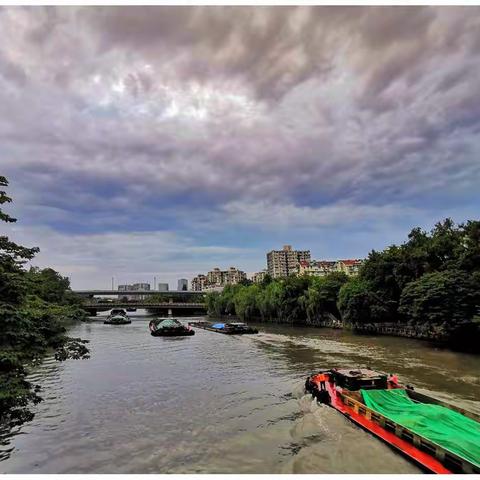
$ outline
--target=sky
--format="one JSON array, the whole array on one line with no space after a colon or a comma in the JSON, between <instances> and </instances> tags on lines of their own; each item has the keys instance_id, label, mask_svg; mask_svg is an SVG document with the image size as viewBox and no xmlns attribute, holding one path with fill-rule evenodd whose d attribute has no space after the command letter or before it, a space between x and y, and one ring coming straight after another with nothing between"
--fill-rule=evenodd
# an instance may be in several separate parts
<instances>
[{"instance_id":1,"label":"sky","mask_svg":"<svg viewBox=\"0 0 480 480\"><path fill-rule=\"evenodd\" d=\"M459 222L477 218L480 210L480 7L63 7L0 7L0 173L9 179L8 193L15 201L4 209L19 220L17 224L0 226L14 241L41 249L33 264L52 267L70 278L73 288L110 288L112 275L116 283L168 282L173 289L178 278L188 278L216 267L237 267L251 274L266 267L266 252L290 244L299 249L310 249L314 259L362 258L375 249L402 242L415 225L427 229L448 216Z\"/></svg>"}]
</instances>

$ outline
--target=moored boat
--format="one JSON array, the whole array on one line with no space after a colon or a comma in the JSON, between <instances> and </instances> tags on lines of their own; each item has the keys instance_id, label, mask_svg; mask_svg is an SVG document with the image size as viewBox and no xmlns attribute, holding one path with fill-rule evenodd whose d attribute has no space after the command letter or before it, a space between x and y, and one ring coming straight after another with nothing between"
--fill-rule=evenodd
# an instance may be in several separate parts
<instances>
[{"instance_id":1,"label":"moored boat","mask_svg":"<svg viewBox=\"0 0 480 480\"><path fill-rule=\"evenodd\" d=\"M229 335L238 334L257 334L258 330L247 325L247 324L240 322L216 323L212 323L204 321L199 321L197 322L189 322L189 325L206 330L225 334Z\"/></svg>"},{"instance_id":2,"label":"moored boat","mask_svg":"<svg viewBox=\"0 0 480 480\"><path fill-rule=\"evenodd\" d=\"M401 385L396 378L368 369L331 369L309 376L306 381L306 390L320 402L331 406L355 423L379 438L428 471L435 473L480 473L480 416L415 391L413 387Z\"/></svg>"},{"instance_id":3,"label":"moored boat","mask_svg":"<svg viewBox=\"0 0 480 480\"><path fill-rule=\"evenodd\" d=\"M180 322L176 319L172 318L161 318L150 321L149 326L150 331L152 336L191 336L195 334L195 331L189 327L187 327Z\"/></svg>"}]
</instances>

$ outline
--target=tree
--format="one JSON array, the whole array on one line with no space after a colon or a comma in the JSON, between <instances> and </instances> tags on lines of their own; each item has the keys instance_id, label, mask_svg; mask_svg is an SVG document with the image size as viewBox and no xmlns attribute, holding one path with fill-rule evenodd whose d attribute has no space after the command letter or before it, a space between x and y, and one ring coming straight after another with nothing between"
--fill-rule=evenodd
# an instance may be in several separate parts
<instances>
[{"instance_id":1,"label":"tree","mask_svg":"<svg viewBox=\"0 0 480 480\"><path fill-rule=\"evenodd\" d=\"M26 288L23 274L22 265L28 260L32 259L39 250L37 247L29 248L18 245L10 240L7 236L0 236L0 309L4 305L16 305L20 304L25 294ZM15 223L17 220L6 213L0 208L0 221L8 223ZM0 190L0 205L12 202L12 199L7 195L5 191ZM0 175L0 187L4 187L8 186L8 180L4 177Z\"/></svg>"},{"instance_id":2,"label":"tree","mask_svg":"<svg viewBox=\"0 0 480 480\"><path fill-rule=\"evenodd\" d=\"M480 290L477 278L459 270L447 270L439 272L434 272L424 275L419 279L408 284L402 293L399 310L408 320L417 323L443 324L449 327L454 327L458 324L471 321L480 307Z\"/></svg>"},{"instance_id":3,"label":"tree","mask_svg":"<svg viewBox=\"0 0 480 480\"><path fill-rule=\"evenodd\" d=\"M66 321L85 318L85 312L73 304L73 297L68 295L69 287L68 281L52 269L31 269L28 273L24 268L25 261L32 259L39 249L23 247L9 240L8 236L0 236L0 422L12 425L19 424L32 418L33 414L28 408L30 404L39 402L38 388L27 380L28 371L25 365L36 362L50 349L56 349L56 358L60 359L88 357L88 351L83 340L66 337ZM0 222L15 223L15 219L0 209ZM0 205L12 202L3 189L0 193ZM0 187L9 186L5 177L0 176Z\"/></svg>"},{"instance_id":4,"label":"tree","mask_svg":"<svg viewBox=\"0 0 480 480\"><path fill-rule=\"evenodd\" d=\"M354 324L377 323L389 320L388 316L389 312L388 304L382 298L372 287L367 281L361 278L354 278L342 286L339 293L338 308L344 321L348 324Z\"/></svg>"},{"instance_id":5,"label":"tree","mask_svg":"<svg viewBox=\"0 0 480 480\"><path fill-rule=\"evenodd\" d=\"M327 314L331 314L338 318L341 317L337 307L338 294L342 286L348 282L348 277L345 273L337 272L321 277L312 277L310 280L310 285L302 297L304 307L307 317L310 322Z\"/></svg>"},{"instance_id":6,"label":"tree","mask_svg":"<svg viewBox=\"0 0 480 480\"><path fill-rule=\"evenodd\" d=\"M70 288L69 278L61 276L58 272L50 268L40 269L32 266L26 275L28 283L28 289L31 294L36 295L43 300L47 302L58 303L62 304L66 302L66 295Z\"/></svg>"},{"instance_id":7,"label":"tree","mask_svg":"<svg viewBox=\"0 0 480 480\"><path fill-rule=\"evenodd\" d=\"M235 311L238 316L243 320L251 319L259 316L259 310L257 304L258 295L260 288L258 285L251 285L249 286L241 286L236 292L234 297Z\"/></svg>"}]
</instances>

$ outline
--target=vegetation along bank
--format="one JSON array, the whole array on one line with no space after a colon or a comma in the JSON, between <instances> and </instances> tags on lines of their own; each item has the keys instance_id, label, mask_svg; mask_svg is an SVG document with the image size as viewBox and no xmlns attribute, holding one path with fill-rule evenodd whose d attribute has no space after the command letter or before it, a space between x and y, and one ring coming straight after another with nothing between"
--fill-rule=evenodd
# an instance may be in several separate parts
<instances>
[{"instance_id":1,"label":"vegetation along bank","mask_svg":"<svg viewBox=\"0 0 480 480\"><path fill-rule=\"evenodd\" d=\"M0 425L10 427L32 419L33 415L28 406L41 401L40 389L26 379L30 369L48 353L54 353L56 360L88 357L88 350L83 340L67 337L66 330L70 323L84 319L86 314L79 306L79 301L70 290L69 281L51 269L26 268L25 264L34 257L39 250L18 245L2 235L0 239ZM0 222L11 223L17 221L0 208ZM5 191L0 191L0 206L12 201ZM8 180L0 175L0 188L8 186Z\"/></svg>"},{"instance_id":2,"label":"vegetation along bank","mask_svg":"<svg viewBox=\"0 0 480 480\"><path fill-rule=\"evenodd\" d=\"M450 218L438 223L429 233L415 227L402 245L392 245L382 251L371 251L356 277L349 277L342 273L334 273L321 277L295 276L273 280L267 276L263 283L228 286L220 293L208 293L206 300L209 314L213 316L236 315L242 320L289 323L298 325L327 326L353 329L358 332L391 334L440 341L453 347L480 353L480 221L470 221L456 226Z\"/></svg>"}]
</instances>

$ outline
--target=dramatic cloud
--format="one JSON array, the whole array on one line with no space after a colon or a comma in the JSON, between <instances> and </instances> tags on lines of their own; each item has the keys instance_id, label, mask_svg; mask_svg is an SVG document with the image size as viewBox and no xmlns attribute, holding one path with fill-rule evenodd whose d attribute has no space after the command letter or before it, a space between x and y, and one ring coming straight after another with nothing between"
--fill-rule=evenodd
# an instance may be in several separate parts
<instances>
[{"instance_id":1,"label":"dramatic cloud","mask_svg":"<svg viewBox=\"0 0 480 480\"><path fill-rule=\"evenodd\" d=\"M113 246L109 250L135 274L144 272L136 242L152 245L165 235L186 251L190 269L168 247L148 258L160 271L192 276L209 261L252 269L263 268L264 250L294 240L312 249L314 255L335 256L365 255L371 247L380 248L379 241L401 241L408 229L417 224L427 227L452 211L460 222L479 209L477 186L480 179L480 52L480 9L476 7L7 7L0 10L0 106L0 172L10 178L15 213L34 244L85 243L97 260L93 263L119 271L93 243ZM66 274L85 265L78 254L69 261L47 257ZM336 239L329 246L321 239L336 237L357 237L358 243ZM211 247L227 247L224 257L212 257Z\"/></svg>"}]
</instances>

